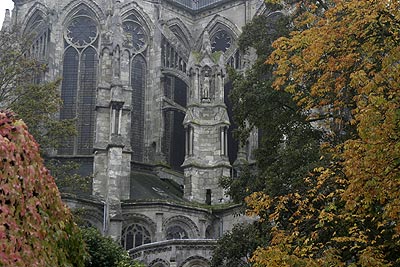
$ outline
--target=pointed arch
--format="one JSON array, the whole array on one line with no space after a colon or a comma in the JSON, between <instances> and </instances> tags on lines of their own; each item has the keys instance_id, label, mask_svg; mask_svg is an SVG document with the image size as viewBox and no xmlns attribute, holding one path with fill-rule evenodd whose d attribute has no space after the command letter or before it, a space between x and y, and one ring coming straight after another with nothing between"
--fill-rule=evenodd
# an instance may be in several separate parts
<instances>
[{"instance_id":1,"label":"pointed arch","mask_svg":"<svg viewBox=\"0 0 400 267\"><path fill-rule=\"evenodd\" d=\"M149 264L149 267L168 267L170 266L168 262L163 259L159 258L158 258L154 260Z\"/></svg>"},{"instance_id":2,"label":"pointed arch","mask_svg":"<svg viewBox=\"0 0 400 267\"><path fill-rule=\"evenodd\" d=\"M148 36L153 36L155 27L150 18L140 5L139 7L139 5L135 2L131 1L130 2L123 5L122 4L121 11L123 21L128 19L130 15L131 16L136 16L137 19L145 29L147 32Z\"/></svg>"},{"instance_id":3,"label":"pointed arch","mask_svg":"<svg viewBox=\"0 0 400 267\"><path fill-rule=\"evenodd\" d=\"M164 221L162 227L167 239L175 239L175 238L174 234L169 232L174 230L173 228L178 226L181 230L186 232L186 236L180 239L188 238L191 239L195 239L199 238L200 234L200 232L198 226L189 218L185 216L177 215L178 216L173 216L169 218Z\"/></svg>"},{"instance_id":4,"label":"pointed arch","mask_svg":"<svg viewBox=\"0 0 400 267\"><path fill-rule=\"evenodd\" d=\"M93 1L83 0L75 0L68 3L63 7L62 6L60 20L64 26L72 17L73 17L80 14L84 14L91 17L91 18L95 20L99 23L105 21L106 17L105 13L104 12L101 8L97 3Z\"/></svg>"},{"instance_id":5,"label":"pointed arch","mask_svg":"<svg viewBox=\"0 0 400 267\"><path fill-rule=\"evenodd\" d=\"M186 48L190 50L193 38L192 34L191 33L186 26L182 21L180 18L175 18L168 20L166 23L170 29L175 35L184 45Z\"/></svg>"},{"instance_id":6,"label":"pointed arch","mask_svg":"<svg viewBox=\"0 0 400 267\"><path fill-rule=\"evenodd\" d=\"M204 29L203 31L196 42L199 47L196 48L200 50L201 42L202 38L205 31L208 31L211 37L215 34L218 29L223 29L230 33L235 40L240 36L241 32L241 30L237 27L235 23L234 23L228 19L218 14L217 13L210 21Z\"/></svg>"},{"instance_id":7,"label":"pointed arch","mask_svg":"<svg viewBox=\"0 0 400 267\"><path fill-rule=\"evenodd\" d=\"M241 33L241 30L232 22L228 19L218 14L213 17L213 18L204 29L202 33L197 41L197 49L201 49L202 39L205 31L209 33L211 43L214 51L224 51L224 58L229 65L232 57L235 57L235 53L238 51L237 44L237 40ZM220 42L219 44L215 41L217 40Z\"/></svg>"},{"instance_id":8,"label":"pointed arch","mask_svg":"<svg viewBox=\"0 0 400 267\"><path fill-rule=\"evenodd\" d=\"M28 11L22 22L23 28L24 28L24 32L26 32L28 26L35 20L36 16L41 16L44 22L47 15L49 12L48 8L44 5L41 3L37 2L36 1Z\"/></svg>"},{"instance_id":9,"label":"pointed arch","mask_svg":"<svg viewBox=\"0 0 400 267\"><path fill-rule=\"evenodd\" d=\"M121 241L121 245L128 250L135 247L145 244L150 243L155 239L156 225L154 221L145 215L136 213L131 213L129 214L123 214L124 221L122 229Z\"/></svg>"},{"instance_id":10,"label":"pointed arch","mask_svg":"<svg viewBox=\"0 0 400 267\"><path fill-rule=\"evenodd\" d=\"M29 36L31 42L31 46L27 55L28 55L39 60L46 61L48 54L49 45L50 41L50 30L48 22L47 11L46 7L36 2L28 12L23 23L23 33L25 36ZM38 79L41 80L41 78Z\"/></svg>"},{"instance_id":11,"label":"pointed arch","mask_svg":"<svg viewBox=\"0 0 400 267\"><path fill-rule=\"evenodd\" d=\"M46 25L45 21L46 15L42 10L36 9L35 9L33 13L26 17L27 18L24 24L24 33L30 34L34 33L35 34L39 34L38 30L39 32Z\"/></svg>"}]
</instances>

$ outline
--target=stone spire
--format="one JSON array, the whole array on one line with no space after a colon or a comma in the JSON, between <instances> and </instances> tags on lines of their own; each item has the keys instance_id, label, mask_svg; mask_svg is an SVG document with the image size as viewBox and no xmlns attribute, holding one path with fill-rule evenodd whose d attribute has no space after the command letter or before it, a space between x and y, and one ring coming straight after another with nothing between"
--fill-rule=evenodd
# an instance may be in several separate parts
<instances>
[{"instance_id":1,"label":"stone spire","mask_svg":"<svg viewBox=\"0 0 400 267\"><path fill-rule=\"evenodd\" d=\"M10 29L11 25L11 16L10 11L11 10L7 9L5 11L5 16L3 21L2 28L1 30L3 31L9 29Z\"/></svg>"}]
</instances>

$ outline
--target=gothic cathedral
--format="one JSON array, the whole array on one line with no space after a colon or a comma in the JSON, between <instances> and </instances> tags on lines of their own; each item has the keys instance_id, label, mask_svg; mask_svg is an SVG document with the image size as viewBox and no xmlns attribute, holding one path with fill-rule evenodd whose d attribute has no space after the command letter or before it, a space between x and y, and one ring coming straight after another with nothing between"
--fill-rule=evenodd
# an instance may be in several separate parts
<instances>
[{"instance_id":1,"label":"gothic cathedral","mask_svg":"<svg viewBox=\"0 0 400 267\"><path fill-rule=\"evenodd\" d=\"M228 97L232 85L227 74L228 67L243 71L248 63L248 58L238 50L237 41L243 26L255 16L267 12L263 0L13 0L15 5L10 22L22 25L24 33L34 35L34 40L30 54L49 65L44 80L62 79L59 92L64 103L58 115L62 119L76 119L77 135L69 137L51 156L62 161L75 161L80 164L79 173L93 176L90 193L70 192L63 197L70 207L82 209L85 222L121 243L133 257L151 267L209 267L215 240L245 218L234 216L237 210L218 183L221 178L235 174L235 166L244 161L253 161L253 151L257 146L256 134L240 147L231 134L235 127L232 118L232 107Z\"/></svg>"}]
</instances>

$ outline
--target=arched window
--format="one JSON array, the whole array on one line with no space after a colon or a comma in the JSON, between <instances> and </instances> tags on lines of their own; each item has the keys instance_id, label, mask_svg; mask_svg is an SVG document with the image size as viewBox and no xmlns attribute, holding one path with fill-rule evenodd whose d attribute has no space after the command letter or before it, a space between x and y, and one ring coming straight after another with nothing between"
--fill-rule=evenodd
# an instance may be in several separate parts
<instances>
[{"instance_id":1,"label":"arched window","mask_svg":"<svg viewBox=\"0 0 400 267\"><path fill-rule=\"evenodd\" d=\"M132 224L123 230L122 234L122 238L121 242L123 247L127 250L131 249L138 246L149 243L151 243L151 239L150 232L143 226L139 224Z\"/></svg>"},{"instance_id":2,"label":"arched window","mask_svg":"<svg viewBox=\"0 0 400 267\"><path fill-rule=\"evenodd\" d=\"M176 239L188 239L189 237L187 232L181 227L177 225L176 225L169 227L166 231L166 238L167 240Z\"/></svg>"},{"instance_id":3,"label":"arched window","mask_svg":"<svg viewBox=\"0 0 400 267\"><path fill-rule=\"evenodd\" d=\"M132 60L131 75L132 97L131 122L131 136L132 156L132 160L140 162L143 161L143 154L144 132L144 104L146 81L146 63L142 56L137 56Z\"/></svg>"},{"instance_id":4,"label":"arched window","mask_svg":"<svg viewBox=\"0 0 400 267\"><path fill-rule=\"evenodd\" d=\"M63 106L60 112L60 119L76 119L77 136L68 138L68 140L63 141L58 151L59 155L87 155L92 154L94 138L95 114L95 102L97 79L98 53L97 54L98 36L97 22L92 18L93 16L90 11L82 8L66 25L64 36L64 44L63 77L61 95L63 102Z\"/></svg>"}]
</instances>

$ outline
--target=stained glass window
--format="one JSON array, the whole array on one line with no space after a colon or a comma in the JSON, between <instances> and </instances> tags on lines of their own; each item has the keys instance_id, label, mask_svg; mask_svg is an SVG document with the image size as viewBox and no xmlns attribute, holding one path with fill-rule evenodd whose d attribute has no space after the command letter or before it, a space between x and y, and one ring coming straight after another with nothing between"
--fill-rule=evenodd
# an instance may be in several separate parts
<instances>
[{"instance_id":1,"label":"stained glass window","mask_svg":"<svg viewBox=\"0 0 400 267\"><path fill-rule=\"evenodd\" d=\"M60 119L71 119L75 118L76 114L76 102L78 86L78 77L79 55L76 49L71 47L66 50L64 55L63 70L63 75L61 96L63 103L60 113ZM69 137L61 143L59 148L58 153L62 155L70 155L74 153L74 137Z\"/></svg>"},{"instance_id":2,"label":"stained glass window","mask_svg":"<svg viewBox=\"0 0 400 267\"><path fill-rule=\"evenodd\" d=\"M132 64L131 75L132 97L131 125L131 144L133 153L131 158L135 161L141 162L143 159L144 128L144 103L146 79L146 65L145 61L142 57L138 56L133 59Z\"/></svg>"},{"instance_id":3,"label":"stained glass window","mask_svg":"<svg viewBox=\"0 0 400 267\"><path fill-rule=\"evenodd\" d=\"M95 103L96 85L97 55L96 50L90 47L83 52L82 56L80 74L80 83L78 105L79 110L78 123L78 130L79 134L78 136L77 153L85 155L92 154L93 142L93 137L95 121Z\"/></svg>"}]
</instances>

